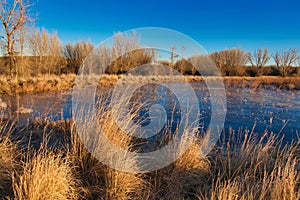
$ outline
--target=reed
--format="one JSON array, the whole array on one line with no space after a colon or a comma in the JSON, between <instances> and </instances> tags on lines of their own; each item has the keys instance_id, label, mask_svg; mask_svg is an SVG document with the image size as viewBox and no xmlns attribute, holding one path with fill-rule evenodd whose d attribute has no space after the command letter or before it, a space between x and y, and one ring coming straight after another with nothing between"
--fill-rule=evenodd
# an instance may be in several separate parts
<instances>
[{"instance_id":1,"label":"reed","mask_svg":"<svg viewBox=\"0 0 300 200\"><path fill-rule=\"evenodd\" d=\"M266 132L262 134L257 134L250 130L229 131L225 137L221 137L218 145L204 159L199 153L203 140L200 136L195 138L183 137L192 132L199 135L197 131L186 128L179 144L176 148L180 151L188 142L192 142L189 148L173 163L161 169L152 172L138 173L141 167L137 155L142 150L138 148L146 142L137 139L125 133L131 133L137 130L137 126L130 123L138 112L138 106L125 116L118 116L118 111L106 107L106 98L98 106L98 112L94 115L88 115L84 117L92 117L84 121L83 127L78 126L79 121L61 121L55 122L43 120L38 120L21 128L2 122L0 141L0 198L31 199L150 199L254 199L270 200L293 199L298 200L300 196L300 144L299 140L284 144L276 135ZM96 121L100 125L103 135L113 144L126 152L131 152L133 156L128 158L123 154L117 154L106 146L95 134L92 138L89 131L94 129L92 121ZM164 136L153 145L161 146L177 138L177 134L167 129ZM82 109L82 116L86 112ZM110 167L104 163L111 163Z\"/></svg>"}]
</instances>

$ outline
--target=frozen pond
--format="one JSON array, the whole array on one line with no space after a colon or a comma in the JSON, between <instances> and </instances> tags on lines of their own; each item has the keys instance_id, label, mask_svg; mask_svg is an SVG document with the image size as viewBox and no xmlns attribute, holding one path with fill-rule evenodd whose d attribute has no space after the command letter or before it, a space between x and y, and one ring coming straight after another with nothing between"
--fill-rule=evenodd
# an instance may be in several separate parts
<instances>
[{"instance_id":1,"label":"frozen pond","mask_svg":"<svg viewBox=\"0 0 300 200\"><path fill-rule=\"evenodd\" d=\"M266 130L270 132L285 134L286 139L290 140L292 138L296 139L297 135L300 131L300 91L272 90L258 89L258 90L230 88L226 90L227 106L227 111L225 123L225 129L232 127L233 130L244 129L252 129L255 123L255 132L262 133ZM20 123L22 124L36 117L46 117L53 120L68 119L72 117L72 100L71 91L67 92L61 92L37 94L25 94L18 97L13 96L7 97L1 99L9 105L6 111L6 115L16 116L17 105L32 109L33 113L23 114L19 114ZM135 92L132 100L143 102L146 100L153 103L159 104L166 108L168 113L173 113L172 117L175 119L180 118L180 108L175 97L169 89L155 85L149 85ZM198 98L201 115L200 125L204 128L208 126L210 119L210 105L209 94L204 83L195 82L191 84ZM170 87L176 90L180 90L180 83L168 83ZM140 114L147 119L147 107ZM108 90L108 88L100 88L100 90ZM168 115L169 120L172 116Z\"/></svg>"}]
</instances>

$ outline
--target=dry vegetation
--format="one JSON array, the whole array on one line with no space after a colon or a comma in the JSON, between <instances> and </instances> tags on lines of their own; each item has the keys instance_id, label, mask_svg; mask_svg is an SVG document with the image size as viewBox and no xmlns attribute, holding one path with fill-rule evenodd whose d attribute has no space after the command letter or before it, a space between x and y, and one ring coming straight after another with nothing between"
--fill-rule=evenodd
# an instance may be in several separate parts
<instances>
[{"instance_id":1,"label":"dry vegetation","mask_svg":"<svg viewBox=\"0 0 300 200\"><path fill-rule=\"evenodd\" d=\"M59 75L61 76L53 75L41 75L37 77L17 78L13 78L5 76L0 76L0 94L1 96L8 95L13 95L17 93L31 93L46 92L62 90L68 90L72 88L76 76L73 74L69 74L65 75Z\"/></svg>"},{"instance_id":2,"label":"dry vegetation","mask_svg":"<svg viewBox=\"0 0 300 200\"><path fill-rule=\"evenodd\" d=\"M287 145L282 145L280 141L273 135L266 133L260 136L248 130L236 132L230 130L226 139L222 137L220 142L206 158L199 158L199 150L201 146L201 137L195 140L188 150L177 161L162 169L147 173L132 173L115 170L103 164L87 151L82 142L91 138L85 137L85 129L77 130L72 121L60 121L54 122L39 120L23 127L16 127L13 122L1 122L0 147L0 197L11 199L254 199L300 199L300 193L300 146L300 142L293 141ZM137 151L135 147L138 141L127 135L117 126L109 110L100 108L100 114L97 119L102 126L102 130L108 139L121 148L133 152ZM122 158L114 155L96 140L92 138L96 149L114 157L113 161L116 166L120 165ZM138 169L137 161L134 157L125 164L134 171ZM124 127L128 126L132 117L130 113L121 123ZM82 131L80 139L77 135L78 131ZM133 131L136 127L129 127L129 129ZM164 138L172 139L168 135Z\"/></svg>"},{"instance_id":3,"label":"dry vegetation","mask_svg":"<svg viewBox=\"0 0 300 200\"><path fill-rule=\"evenodd\" d=\"M7 199L160 199L251 199L300 200L300 140L284 145L273 135L265 133L261 136L246 130L235 133L229 132L227 137L220 142L206 158L199 158L199 152L202 140L200 135L179 159L165 168L150 173L132 173L115 170L105 165L88 152L82 142L92 138L78 137L78 133L83 134L90 128L88 123L84 130L76 130L73 121L62 121L54 122L37 120L23 127L16 127L15 123L1 119L0 126L0 199ZM270 54L268 49L258 49L254 52L250 53L238 48L228 49L203 56L197 55L184 59L184 48L181 59L174 60L176 47L172 47L171 61L158 61L188 76L182 77L154 76L132 76L122 75L137 66L155 61L155 52L151 50L141 50L139 38L136 34L124 35L117 33L114 38L114 44L110 47L100 46L101 66L108 66L98 85L103 86L115 85L120 79L124 83L187 81L203 81L203 79L189 62L198 62L208 75L214 75L209 66L205 66L208 57L212 60L224 78L225 86L230 87L300 90L300 82L300 60L296 48ZM1 0L0 16L3 34L2 39L3 55L0 59L0 95L12 95L18 93L45 92L59 90L67 90L72 88L76 75L85 59L94 48L93 44L83 41L63 46L56 33L30 26L32 21L29 2L14 0L11 5L7 1ZM97 119L100 123L105 134L114 144L123 149L137 154L138 141L127 135L117 126L110 112L103 108ZM96 139L93 143L96 149L112 157L114 165L121 168L123 158L112 154ZM133 172L137 172L139 167L135 156L125 164ZM133 131L136 127L127 127L133 116L126 116L122 122L122 126ZM272 57L277 66L265 66ZM165 139L172 140L171 133L167 132ZM246 66L249 61L252 67ZM212 76L212 80L217 78ZM259 76L254 78L249 76Z\"/></svg>"},{"instance_id":4,"label":"dry vegetation","mask_svg":"<svg viewBox=\"0 0 300 200\"><path fill-rule=\"evenodd\" d=\"M33 93L57 91L65 90L69 90L73 87L76 76L75 74L65 74L61 75L41 75L36 77L18 78L13 78L5 76L0 76L0 96L9 95L19 94L24 93ZM300 90L300 77L280 77L264 76L262 77L222 77L223 80L226 87L247 88L256 89L261 88L277 90L277 89L294 90ZM192 82L202 82L204 77L198 76L144 76L122 75L113 75L105 74L100 77L94 77L98 82L99 86L109 86L114 85L118 83L125 84L137 83L162 82L181 82L185 81ZM210 80L218 79L215 77L208 77L209 81Z\"/></svg>"},{"instance_id":5,"label":"dry vegetation","mask_svg":"<svg viewBox=\"0 0 300 200\"><path fill-rule=\"evenodd\" d=\"M62 157L62 153L54 153L49 150L44 150L42 149L37 152L23 164L22 169L16 174L16 178L13 178L13 188L14 198L19 199L29 199L33 200L40 199L62 199L60 200L69 199L77 199L78 195L76 191L77 180L75 176L72 172L73 170L67 157Z\"/></svg>"}]
</instances>

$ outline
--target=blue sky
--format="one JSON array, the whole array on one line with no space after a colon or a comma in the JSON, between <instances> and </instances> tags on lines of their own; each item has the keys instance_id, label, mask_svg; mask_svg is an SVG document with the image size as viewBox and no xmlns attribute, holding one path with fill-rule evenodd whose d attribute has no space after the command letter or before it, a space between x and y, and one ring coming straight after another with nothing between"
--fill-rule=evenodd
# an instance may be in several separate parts
<instances>
[{"instance_id":1,"label":"blue sky","mask_svg":"<svg viewBox=\"0 0 300 200\"><path fill-rule=\"evenodd\" d=\"M272 51L290 48L300 48L300 2L296 0L239 0L235 1L231 0L197 0L189 1L153 0L149 1L137 0L125 1L103 0L99 1L79 0L36 0L34 8L38 14L37 26L44 27L49 30L56 30L64 44L68 41L89 40L96 44L109 37L115 32L141 27L162 27L176 30L185 34L191 37L197 41L206 49L210 52L216 50L221 50L226 48L239 47L251 51L256 48L261 47L267 47Z\"/></svg>"}]
</instances>

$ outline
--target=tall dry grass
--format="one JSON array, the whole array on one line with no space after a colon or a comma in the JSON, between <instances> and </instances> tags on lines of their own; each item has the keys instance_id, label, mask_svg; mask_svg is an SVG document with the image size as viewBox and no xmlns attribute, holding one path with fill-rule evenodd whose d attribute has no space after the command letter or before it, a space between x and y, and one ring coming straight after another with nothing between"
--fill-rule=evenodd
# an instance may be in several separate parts
<instances>
[{"instance_id":1,"label":"tall dry grass","mask_svg":"<svg viewBox=\"0 0 300 200\"><path fill-rule=\"evenodd\" d=\"M147 183L143 178L143 174L134 173L134 171L138 172L137 156L129 159L125 155L115 154L115 152L107 148L99 138L91 136L89 132L94 125L89 123L95 119L101 126L102 133L116 146L125 150L126 151L134 152L133 147L132 138L123 132L123 130L118 127L111 110L107 110L103 104L99 108L97 116L93 116L92 119L88 119L81 130L80 137L77 133L76 127L73 127L71 136L72 136L69 153L73 160L73 163L83 183L81 188L80 188L82 196L87 199L142 199L147 191ZM132 130L136 127L128 127L133 116L129 114L120 122L124 129L126 126ZM110 168L98 160L105 159L102 157L107 157L108 159L112 159L113 164L117 169ZM94 154L91 154L82 143L88 144L92 144ZM122 168L130 168L133 172L125 172L118 170L116 170ZM124 166L124 159L126 159L126 166Z\"/></svg>"},{"instance_id":2,"label":"tall dry grass","mask_svg":"<svg viewBox=\"0 0 300 200\"><path fill-rule=\"evenodd\" d=\"M151 185L150 190L149 199L189 199L187 198L195 199L197 192L198 188L206 185L207 180L209 177L209 161L204 158L200 158L199 152L201 145L198 141L194 141L192 144L182 156L173 163L166 167L162 169L156 171L149 174L149 181Z\"/></svg>"},{"instance_id":3,"label":"tall dry grass","mask_svg":"<svg viewBox=\"0 0 300 200\"><path fill-rule=\"evenodd\" d=\"M20 153L17 149L17 144L13 143L10 139L9 136L10 132L13 128L12 125L7 122L1 120L0 125L0 198L4 198L12 193L12 180L13 174L17 171L19 167L18 158L20 154Z\"/></svg>"},{"instance_id":4,"label":"tall dry grass","mask_svg":"<svg viewBox=\"0 0 300 200\"><path fill-rule=\"evenodd\" d=\"M1 122L0 147L0 198L17 199L75 199L78 197L77 186L80 183L74 174L72 166L68 157L64 155L62 151L54 151L54 149L47 145L48 139L41 140L37 151L31 143L31 139L25 143L22 141L27 134L24 128L17 128L15 122ZM29 133L33 138L40 134L44 133L46 131L40 128L33 126L37 129L35 133ZM20 136L19 134L22 134L19 129L24 130L24 135Z\"/></svg>"},{"instance_id":5,"label":"tall dry grass","mask_svg":"<svg viewBox=\"0 0 300 200\"><path fill-rule=\"evenodd\" d=\"M300 199L300 192L299 188L300 184L299 159L299 140L288 145L283 146L276 136L271 134L266 133L259 137L252 132L246 131L245 133L241 132L237 134L231 133L229 138L224 146L212 153L210 183L211 181L211 189L204 191L200 189L199 195L199 199L273 199Z\"/></svg>"},{"instance_id":6,"label":"tall dry grass","mask_svg":"<svg viewBox=\"0 0 300 200\"><path fill-rule=\"evenodd\" d=\"M299 200L300 196L300 144L299 140L284 145L281 140L274 135L266 132L260 135L248 130L235 132L231 130L220 139L220 144L205 158L201 158L199 152L203 140L200 136L192 140L192 145L173 163L161 169L146 173L133 173L139 171L140 164L136 156L129 158L111 151L98 137L90 137L89 130L94 130L91 121L96 120L101 126L102 131L106 138L119 148L129 151L136 155L139 151L138 147L143 145L146 141L140 141L125 133L124 130L134 132L137 128L130 123L138 112L134 111L124 117L116 116L114 112L105 106L100 106L97 115L92 115L90 120L85 121L83 128L79 128L76 123L63 121L59 122L38 121L20 129L3 128L0 143L0 198L31 199L249 199L276 200L287 199ZM154 144L159 146L177 138L170 130L166 129L166 135ZM120 169L131 169L131 173L109 167L102 162L103 157L110 159L114 166ZM182 149L191 138L183 137L178 147ZM84 144L91 144L95 151L91 153ZM197 131L186 128L185 132L192 131ZM13 137L17 132L18 138ZM122 120L117 123L116 118Z\"/></svg>"},{"instance_id":7,"label":"tall dry grass","mask_svg":"<svg viewBox=\"0 0 300 200\"><path fill-rule=\"evenodd\" d=\"M13 184L12 182L14 198L17 199L28 199L32 200L47 199L56 199L60 200L71 199L78 199L77 190L77 186L78 182L74 176L72 168L70 167L70 163L67 157L63 157L62 153L55 153L48 150L40 150L22 166L23 170L13 178Z\"/></svg>"}]
</instances>

